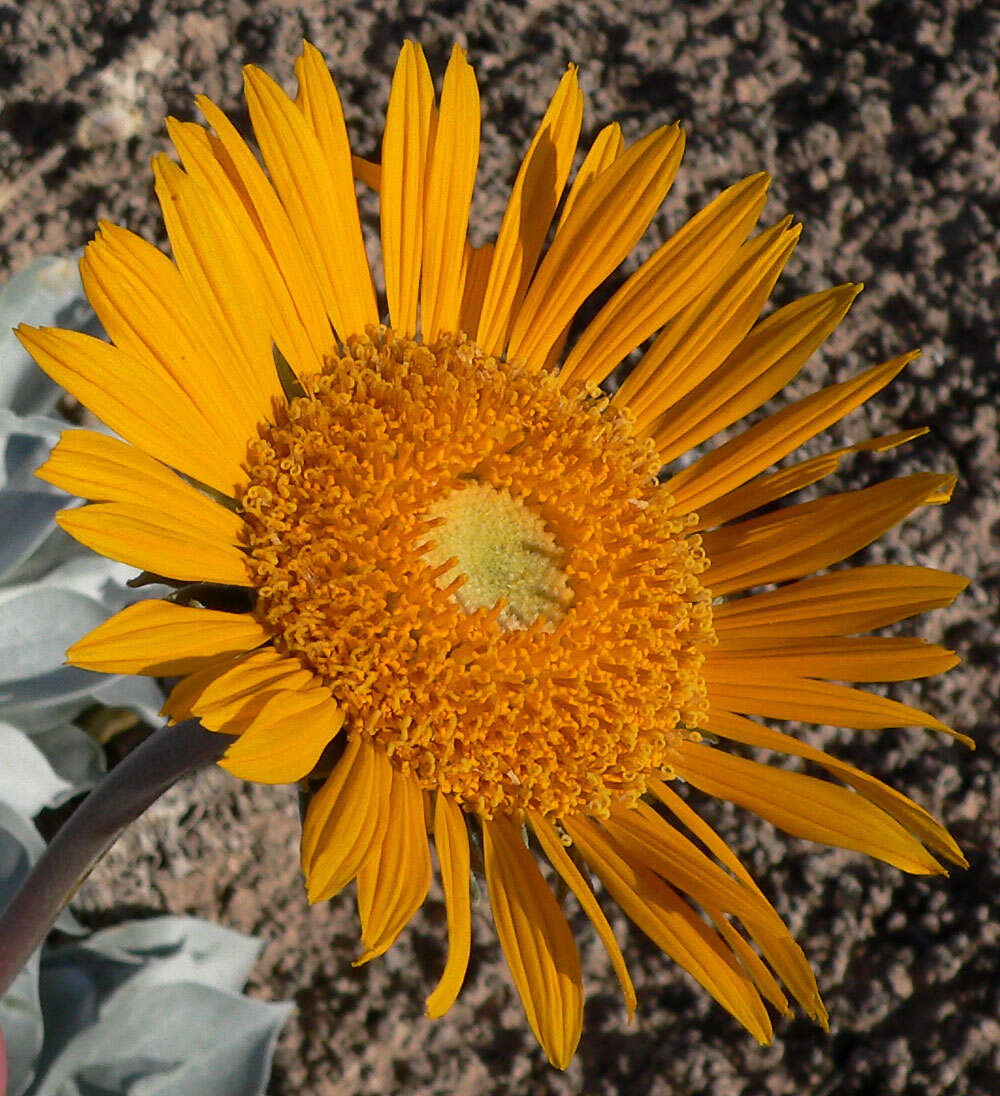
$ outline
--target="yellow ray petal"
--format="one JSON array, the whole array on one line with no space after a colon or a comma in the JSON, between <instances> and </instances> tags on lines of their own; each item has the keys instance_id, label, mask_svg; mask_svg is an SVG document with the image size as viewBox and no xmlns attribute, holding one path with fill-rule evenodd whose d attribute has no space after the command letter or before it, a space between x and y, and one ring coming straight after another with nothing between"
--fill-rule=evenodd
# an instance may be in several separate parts
<instances>
[{"instance_id":1,"label":"yellow ray petal","mask_svg":"<svg viewBox=\"0 0 1000 1096\"><path fill-rule=\"evenodd\" d=\"M801 489L831 474L838 469L845 458L857 452L881 453L926 434L927 428L922 427L864 440L851 446L838 448L758 477L750 482L699 508L697 522L692 530L709 529L741 516Z\"/></svg>"},{"instance_id":2,"label":"yellow ray petal","mask_svg":"<svg viewBox=\"0 0 1000 1096\"><path fill-rule=\"evenodd\" d=\"M268 646L241 657L238 661L190 676L176 686L164 707L164 712L178 718L194 713L209 730L235 734L242 733L275 692L307 690L316 684L315 676L296 659L281 655L272 647Z\"/></svg>"},{"instance_id":3,"label":"yellow ray petal","mask_svg":"<svg viewBox=\"0 0 1000 1096\"><path fill-rule=\"evenodd\" d=\"M693 301L726 267L757 220L764 205L769 177L763 173L750 176L726 190L675 233L629 278L586 329L568 357L563 370L566 380L602 382L631 352Z\"/></svg>"},{"instance_id":4,"label":"yellow ray petal","mask_svg":"<svg viewBox=\"0 0 1000 1096\"><path fill-rule=\"evenodd\" d=\"M822 1001L813 972L802 950L775 912L777 922L783 931L762 934L761 938L769 962L791 991L808 1016L828 1031L828 1013ZM746 887L758 895L765 904L770 905L740 860L721 837L679 796L664 781L651 777L648 785L650 790L693 835Z\"/></svg>"},{"instance_id":5,"label":"yellow ray petal","mask_svg":"<svg viewBox=\"0 0 1000 1096\"><path fill-rule=\"evenodd\" d=\"M233 667L235 659L230 654L222 657L203 662L198 670L185 676L174 685L160 709L159 714L167 717L171 725L182 720L190 718L195 714L192 707L206 687ZM262 650L273 651L269 646ZM206 729L218 730L217 726Z\"/></svg>"},{"instance_id":6,"label":"yellow ray petal","mask_svg":"<svg viewBox=\"0 0 1000 1096\"><path fill-rule=\"evenodd\" d=\"M785 995L771 972L745 939L726 918L720 911L709 907L707 911L716 929L736 956L763 998L773 1005L783 1016L792 1017L792 1011Z\"/></svg>"},{"instance_id":7,"label":"yellow ray petal","mask_svg":"<svg viewBox=\"0 0 1000 1096\"><path fill-rule=\"evenodd\" d=\"M553 343L550 348L542 367L546 371L550 372L556 369L561 359L572 328L572 321L570 321ZM557 377L557 384L560 383Z\"/></svg>"},{"instance_id":8,"label":"yellow ray petal","mask_svg":"<svg viewBox=\"0 0 1000 1096\"><path fill-rule=\"evenodd\" d=\"M582 1028L582 978L576 945L562 910L511 820L499 816L483 822L484 861L492 911L497 933L532 1030L553 1066L565 1070L577 1048Z\"/></svg>"},{"instance_id":9,"label":"yellow ray petal","mask_svg":"<svg viewBox=\"0 0 1000 1096\"><path fill-rule=\"evenodd\" d=\"M581 197L592 182L605 170L611 166L624 150L624 140L619 123L610 123L599 131L578 170L563 204L557 225L557 229L564 225Z\"/></svg>"},{"instance_id":10,"label":"yellow ray petal","mask_svg":"<svg viewBox=\"0 0 1000 1096\"><path fill-rule=\"evenodd\" d=\"M300 845L301 865L308 878L309 867L321 848L320 839L328 821L336 822L340 813L336 810L339 800L347 796L357 800L361 792L364 807L368 806L367 800L371 798L371 779L374 771L367 772L367 780L358 779L358 774L367 767L373 771L374 753L371 743L360 735L352 735L347 740L344 752L319 790L312 796L304 819ZM366 810L356 813L357 820L371 819L371 813Z\"/></svg>"},{"instance_id":11,"label":"yellow ray petal","mask_svg":"<svg viewBox=\"0 0 1000 1096\"><path fill-rule=\"evenodd\" d=\"M194 533L199 541L214 541L227 548L234 546L239 540L243 526L242 519L232 511L212 500L157 461L133 446L109 436L82 430L66 430L47 460L35 473L40 478L76 495L96 501L120 503L161 512L165 524Z\"/></svg>"},{"instance_id":12,"label":"yellow ray petal","mask_svg":"<svg viewBox=\"0 0 1000 1096\"><path fill-rule=\"evenodd\" d=\"M801 298L781 308L757 324L716 371L673 407L670 415L657 425L653 438L665 465L731 424L740 421L763 404L793 379L808 359L841 321L861 289L861 285L847 284Z\"/></svg>"},{"instance_id":13,"label":"yellow ray petal","mask_svg":"<svg viewBox=\"0 0 1000 1096\"><path fill-rule=\"evenodd\" d=\"M268 422L274 417L273 400L285 401L275 365L271 336L264 310L259 306L267 291L259 267L245 249L226 211L218 208L213 199L168 158L161 155L152 159L156 189L173 252L182 276L198 301L204 324L216 330L229 351L226 367L251 405L258 420Z\"/></svg>"},{"instance_id":14,"label":"yellow ray petal","mask_svg":"<svg viewBox=\"0 0 1000 1096\"><path fill-rule=\"evenodd\" d=\"M672 184L682 156L684 141L682 132L677 125L660 128L634 144L588 186L565 223L556 234L529 287L512 326L507 353L508 359L524 359L531 367L542 368L552 346L588 295L616 269L645 231Z\"/></svg>"},{"instance_id":15,"label":"yellow ray petal","mask_svg":"<svg viewBox=\"0 0 1000 1096\"><path fill-rule=\"evenodd\" d=\"M897 821L929 847L951 861L965 867L967 862L956 842L942 825L914 801L878 779L835 757L799 741L791 736L738 715L717 708L712 710L706 728L712 734L752 746L803 758L821 765L825 770L855 789Z\"/></svg>"},{"instance_id":16,"label":"yellow ray petal","mask_svg":"<svg viewBox=\"0 0 1000 1096\"><path fill-rule=\"evenodd\" d=\"M251 585L244 552L213 533L189 527L180 516L151 507L125 503L96 503L82 508L61 511L56 516L56 523L72 537L98 553L135 567L170 579L192 581L203 581L242 586Z\"/></svg>"},{"instance_id":17,"label":"yellow ray petal","mask_svg":"<svg viewBox=\"0 0 1000 1096\"><path fill-rule=\"evenodd\" d=\"M582 816L563 819L563 824L581 853L614 899L634 923L658 946L690 974L761 1043L770 1042L773 1033L769 1017L749 977L723 942L668 885L647 868L626 858L615 842L593 822Z\"/></svg>"},{"instance_id":18,"label":"yellow ray petal","mask_svg":"<svg viewBox=\"0 0 1000 1096\"><path fill-rule=\"evenodd\" d=\"M711 564L704 580L716 596L753 586L800 577L844 559L873 541L919 506L934 502L954 486L955 477L923 473L890 480L862 490L840 493L703 534L703 545Z\"/></svg>"},{"instance_id":19,"label":"yellow ray petal","mask_svg":"<svg viewBox=\"0 0 1000 1096\"><path fill-rule=\"evenodd\" d=\"M862 796L834 784L798 773L759 764L704 745L686 742L677 747L671 765L679 776L705 793L734 803L751 811L792 835L821 843L859 851L913 874L946 874L937 860L895 820Z\"/></svg>"},{"instance_id":20,"label":"yellow ray petal","mask_svg":"<svg viewBox=\"0 0 1000 1096\"><path fill-rule=\"evenodd\" d=\"M141 362L97 338L81 333L48 328L34 329L21 324L15 332L24 347L44 371L112 429L140 449L225 494L233 495L247 477L239 465L245 454L245 448L225 444L209 424L199 408L164 369L149 369Z\"/></svg>"},{"instance_id":21,"label":"yellow ray petal","mask_svg":"<svg viewBox=\"0 0 1000 1096\"><path fill-rule=\"evenodd\" d=\"M72 665L105 673L142 674L156 676L177 676L192 673L202 668L206 660L216 660L226 655L246 652L267 642L270 636L250 614L228 613L182 606L159 600L147 600L129 606L79 640L67 651L67 661Z\"/></svg>"},{"instance_id":22,"label":"yellow ray petal","mask_svg":"<svg viewBox=\"0 0 1000 1096\"><path fill-rule=\"evenodd\" d=\"M296 238L316 279L334 329L343 341L353 334L363 334L367 326L379 323L378 309L360 225L346 133L341 115L338 128L333 127L336 117L326 114L331 142L329 157L300 111L271 77L253 65L244 67L246 97L255 134L271 178L295 232ZM324 110L332 110L333 101L329 96L324 98Z\"/></svg>"},{"instance_id":23,"label":"yellow ray petal","mask_svg":"<svg viewBox=\"0 0 1000 1096\"><path fill-rule=\"evenodd\" d=\"M196 103L217 136L212 141L213 151L279 272L289 298L294 302L294 311L306 332L314 354L321 360L323 356L336 350L336 341L328 319L317 281L298 243L289 218L258 161L224 113L205 96L197 96ZM303 356L299 365L308 365L308 358ZM291 365L297 360L288 358Z\"/></svg>"},{"instance_id":24,"label":"yellow ray petal","mask_svg":"<svg viewBox=\"0 0 1000 1096\"><path fill-rule=\"evenodd\" d=\"M352 168L355 178L378 193L381 188L381 165L358 156L352 154Z\"/></svg>"},{"instance_id":25,"label":"yellow ray petal","mask_svg":"<svg viewBox=\"0 0 1000 1096\"><path fill-rule=\"evenodd\" d=\"M920 639L904 637L848 637L802 638L778 640L765 635L761 637L723 640L707 653L707 663L713 675L729 680L753 680L761 683L796 676L858 682L883 682L908 680L945 672L961 661L955 653Z\"/></svg>"},{"instance_id":26,"label":"yellow ray petal","mask_svg":"<svg viewBox=\"0 0 1000 1096\"><path fill-rule=\"evenodd\" d=\"M810 1015L819 1018L815 980L801 951L784 923L756 886L748 887L731 877L646 804L640 802L635 809L617 809L603 824L629 862L643 864L670 885L687 894L705 909L738 916L777 971L788 978L790 987ZM723 932L727 941L731 934Z\"/></svg>"},{"instance_id":27,"label":"yellow ray petal","mask_svg":"<svg viewBox=\"0 0 1000 1096\"><path fill-rule=\"evenodd\" d=\"M539 814L530 817L531 826L547 858L566 884L571 889L593 925L608 954L622 990L627 1009L629 1023L633 1017L637 1002L635 991L622 953L610 925L589 884L573 862L551 824Z\"/></svg>"},{"instance_id":28,"label":"yellow ray petal","mask_svg":"<svg viewBox=\"0 0 1000 1096\"><path fill-rule=\"evenodd\" d=\"M729 846L669 785L666 781L650 776L648 783L649 789L734 876L747 887L763 897L762 892L742 862Z\"/></svg>"},{"instance_id":29,"label":"yellow ray petal","mask_svg":"<svg viewBox=\"0 0 1000 1096\"><path fill-rule=\"evenodd\" d=\"M479 158L480 100L474 72L466 60L465 51L455 45L444 79L438 118L430 151L424 201L423 258L421 280L421 325L423 342L432 344L441 333L458 331L462 298L462 269L470 206Z\"/></svg>"},{"instance_id":30,"label":"yellow ray petal","mask_svg":"<svg viewBox=\"0 0 1000 1096\"><path fill-rule=\"evenodd\" d=\"M298 658L284 655L270 645L243 655L222 674L206 685L200 693L197 703L198 714L211 709L221 708L278 682L288 689L303 688L316 680L312 672L304 668Z\"/></svg>"},{"instance_id":31,"label":"yellow ray petal","mask_svg":"<svg viewBox=\"0 0 1000 1096\"><path fill-rule=\"evenodd\" d=\"M711 906L738 917L749 927L762 921L774 921L777 915L756 888L748 888L725 872L647 804L641 801L634 807L616 807L602 823L630 863L642 863L675 888L706 908Z\"/></svg>"},{"instance_id":32,"label":"yellow ray petal","mask_svg":"<svg viewBox=\"0 0 1000 1096\"><path fill-rule=\"evenodd\" d=\"M354 187L354 161L339 95L326 62L316 46L304 41L302 55L295 62L295 74L298 80L298 94L295 102L318 141L327 165L330 179L342 206L357 220L357 206ZM364 242L359 220L359 235L363 246ZM371 285L371 273L367 272L367 282ZM365 258L365 272L369 268Z\"/></svg>"},{"instance_id":33,"label":"yellow ray petal","mask_svg":"<svg viewBox=\"0 0 1000 1096\"><path fill-rule=\"evenodd\" d=\"M359 966L384 953L392 944L426 898L431 878L431 863L424 816L423 792L413 776L393 769L386 827L381 840L361 866L357 878L358 906L362 929L362 941L365 951L352 965Z\"/></svg>"},{"instance_id":34,"label":"yellow ray petal","mask_svg":"<svg viewBox=\"0 0 1000 1096\"><path fill-rule=\"evenodd\" d=\"M623 150L624 142L619 125L615 123L605 127L598 134L574 179L572 186L563 205L557 228L561 228L582 196L598 176L614 163ZM561 358L572 326L571 321L564 328L549 350L544 366L546 370L553 370ZM561 372L558 383L564 383Z\"/></svg>"},{"instance_id":35,"label":"yellow ray petal","mask_svg":"<svg viewBox=\"0 0 1000 1096\"><path fill-rule=\"evenodd\" d=\"M242 459L247 441L255 436L260 417L254 402L248 395L238 373L234 373L232 352L222 332L207 324L200 303L172 261L145 240L128 231L102 221L97 237L87 246L80 265L82 281L92 306L115 345L143 363L146 371L169 374L190 397L229 450Z\"/></svg>"},{"instance_id":36,"label":"yellow ray petal","mask_svg":"<svg viewBox=\"0 0 1000 1096\"><path fill-rule=\"evenodd\" d=\"M849 380L820 390L756 424L701 458L666 481L665 486L674 498L677 513L689 513L739 487L761 471L780 460L816 434L838 421L889 383L918 352L912 352L875 367Z\"/></svg>"},{"instance_id":37,"label":"yellow ray petal","mask_svg":"<svg viewBox=\"0 0 1000 1096\"><path fill-rule=\"evenodd\" d=\"M434 834L446 906L449 945L447 962L438 985L426 1001L427 1016L431 1018L438 1018L447 1012L457 997L465 978L471 946L470 858L468 834L464 817L458 805L439 790L435 795Z\"/></svg>"},{"instance_id":38,"label":"yellow ray petal","mask_svg":"<svg viewBox=\"0 0 1000 1096\"><path fill-rule=\"evenodd\" d=\"M932 715L893 700L842 685L781 674L757 677L747 674L743 666L734 669L732 662L705 664L704 671L711 703L737 713L860 729L882 729L890 727L921 726L964 738Z\"/></svg>"},{"instance_id":39,"label":"yellow ray petal","mask_svg":"<svg viewBox=\"0 0 1000 1096\"><path fill-rule=\"evenodd\" d=\"M392 770L384 750L371 744L366 738L355 736L348 741L345 753L323 785L310 801L304 821L301 846L302 866L306 879L309 902L314 903L329 899L353 879L372 850L378 846L386 829Z\"/></svg>"},{"instance_id":40,"label":"yellow ray petal","mask_svg":"<svg viewBox=\"0 0 1000 1096\"><path fill-rule=\"evenodd\" d=\"M742 245L711 282L659 335L621 386L614 399L635 412L639 431L654 434L659 420L679 401L720 367L747 334L758 317L798 239L801 229L789 217Z\"/></svg>"},{"instance_id":41,"label":"yellow ray petal","mask_svg":"<svg viewBox=\"0 0 1000 1096\"><path fill-rule=\"evenodd\" d=\"M494 244L489 243L477 248L466 241L463 254L462 279L462 298L458 324L459 330L468 334L473 333L478 325L488 278L494 252Z\"/></svg>"},{"instance_id":42,"label":"yellow ray petal","mask_svg":"<svg viewBox=\"0 0 1000 1096\"><path fill-rule=\"evenodd\" d=\"M270 697L250 724L232 744L219 764L237 778L250 781L273 784L293 783L305 777L315 766L324 750L339 732L346 717L325 687L314 687L306 690L283 690Z\"/></svg>"},{"instance_id":43,"label":"yellow ray petal","mask_svg":"<svg viewBox=\"0 0 1000 1096\"><path fill-rule=\"evenodd\" d=\"M212 136L200 125L167 118L168 131L188 175L211 199L215 217L229 221L235 234L226 246L232 247L236 265L255 269L260 296L256 304L277 347L296 375L318 371L324 350L330 348L333 336L317 302L322 341L315 345L311 340L311 332L299 313L303 303L294 299L245 199L243 189L235 184L218 158L228 156L217 138Z\"/></svg>"},{"instance_id":44,"label":"yellow ray petal","mask_svg":"<svg viewBox=\"0 0 1000 1096\"><path fill-rule=\"evenodd\" d=\"M874 565L853 568L802 580L776 590L730 601L713 609L713 625L722 642L761 635L778 638L848 635L883 627L920 613L950 605L970 580L947 572L916 566Z\"/></svg>"},{"instance_id":45,"label":"yellow ray petal","mask_svg":"<svg viewBox=\"0 0 1000 1096\"><path fill-rule=\"evenodd\" d=\"M331 174L337 181L336 186L354 195L353 164L357 158L352 156L340 97L328 66L320 50L303 39L302 52L295 62L295 70L298 86L295 102L317 139ZM349 187L342 187L341 176L345 161L351 164L351 182Z\"/></svg>"},{"instance_id":46,"label":"yellow ray petal","mask_svg":"<svg viewBox=\"0 0 1000 1096\"><path fill-rule=\"evenodd\" d=\"M582 122L583 97L578 85L576 66L571 65L563 76L527 151L514 182L498 235L475 340L489 354L501 354L537 263L570 170Z\"/></svg>"},{"instance_id":47,"label":"yellow ray petal","mask_svg":"<svg viewBox=\"0 0 1000 1096\"><path fill-rule=\"evenodd\" d=\"M380 197L382 250L390 324L398 334L411 337L416 333L423 232L424 187L435 112L433 83L421 46L407 40L402 47L393 78L383 136Z\"/></svg>"},{"instance_id":48,"label":"yellow ray petal","mask_svg":"<svg viewBox=\"0 0 1000 1096\"><path fill-rule=\"evenodd\" d=\"M174 721L201 714L211 706L202 702L204 695L211 689L215 698L242 692L245 673L248 692L255 695L274 682L287 678L296 668L302 670L298 661L281 655L270 645L249 653L212 660L197 671L181 679L172 689L161 709L161 714L169 716ZM229 730L222 725L225 720L221 717L210 723L203 718L204 725L212 730ZM312 673L301 671L304 676L298 685L308 685L312 680ZM231 686L233 675L240 684ZM267 668L262 677L259 672L263 667Z\"/></svg>"}]
</instances>

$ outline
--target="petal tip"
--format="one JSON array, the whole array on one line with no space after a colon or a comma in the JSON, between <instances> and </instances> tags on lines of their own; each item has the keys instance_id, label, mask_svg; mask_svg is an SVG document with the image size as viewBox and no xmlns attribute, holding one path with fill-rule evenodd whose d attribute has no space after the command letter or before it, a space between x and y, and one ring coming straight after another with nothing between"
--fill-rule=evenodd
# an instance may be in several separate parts
<instances>
[{"instance_id":1,"label":"petal tip","mask_svg":"<svg viewBox=\"0 0 1000 1096\"><path fill-rule=\"evenodd\" d=\"M248 63L243 66L241 71L243 76L245 93L252 91L259 94L262 89L275 82L265 71L256 64Z\"/></svg>"},{"instance_id":2,"label":"petal tip","mask_svg":"<svg viewBox=\"0 0 1000 1096\"><path fill-rule=\"evenodd\" d=\"M12 332L24 348L30 355L32 352L32 348L37 345L37 338L41 329L22 322L12 329Z\"/></svg>"}]
</instances>

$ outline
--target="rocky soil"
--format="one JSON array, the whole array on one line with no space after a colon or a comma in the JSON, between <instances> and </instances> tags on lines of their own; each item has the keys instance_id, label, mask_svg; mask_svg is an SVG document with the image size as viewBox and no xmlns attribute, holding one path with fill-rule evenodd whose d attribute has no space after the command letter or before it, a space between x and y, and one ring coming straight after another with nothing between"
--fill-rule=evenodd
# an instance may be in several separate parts
<instances>
[{"instance_id":1,"label":"rocky soil","mask_svg":"<svg viewBox=\"0 0 1000 1096\"><path fill-rule=\"evenodd\" d=\"M693 1096L983 1096L1000 1090L1000 894L996 628L1000 518L997 436L1000 272L1000 8L971 0L854 0L848 3L633 0L294 3L284 0L0 0L0 275L39 255L82 247L104 216L164 243L148 160L166 147L163 116L194 117L192 94L205 91L245 123L239 66L259 62L287 85L302 35L323 49L338 81L356 150L376 154L395 52L404 36L418 37L439 74L455 39L467 46L480 79L485 120L475 220L480 240L495 230L518 159L565 64L577 62L586 96L585 137L617 118L629 139L679 117L689 132L684 169L650 235L646 251L731 181L763 168L774 174L765 224L791 211L806 228L776 295L778 302L850 279L868 284L851 314L793 387L800 394L919 344L925 353L893 387L832 433L836 441L927 423L932 433L896 455L857 461L841 478L846 487L916 469L954 470L961 480L952 505L916 516L867 554L870 560L914 561L964 572L974 583L953 608L915 625L918 633L958 649L966 661L948 676L892 693L919 702L979 739L975 754L919 730L806 733L906 791L950 823L972 864L946 879L914 879L853 854L807 846L718 804L703 809L739 849L812 958L833 1020L829 1038L801 1019L778 1022L774 1045L761 1049L681 973L621 921L641 1005L630 1027L605 958L585 925L578 925L589 993L582 1051L565 1075L552 1071L532 1041L483 907L475 916L475 954L464 995L445 1020L427 1021L421 1004L443 962L444 913L439 890L385 959L354 970L358 925L350 896L309 910L297 868L298 815L291 790L244 786L215 770L177 787L117 844L76 898L74 909L93 926L148 912L195 913L267 938L251 992L298 1004L277 1052L272 1096L471 1096L645 1093Z\"/></svg>"}]
</instances>

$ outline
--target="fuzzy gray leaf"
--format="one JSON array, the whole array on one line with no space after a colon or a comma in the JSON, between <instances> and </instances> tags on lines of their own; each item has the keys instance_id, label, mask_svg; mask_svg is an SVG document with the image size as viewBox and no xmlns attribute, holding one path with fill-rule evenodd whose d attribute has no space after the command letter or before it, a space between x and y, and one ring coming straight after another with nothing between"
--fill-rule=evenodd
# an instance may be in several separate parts
<instances>
[{"instance_id":1,"label":"fuzzy gray leaf","mask_svg":"<svg viewBox=\"0 0 1000 1096\"><path fill-rule=\"evenodd\" d=\"M98 329L97 321L85 299L77 266L79 254L68 257L47 257L39 259L10 279L0 293L0 403L23 416L51 410L63 392L34 363L23 349L10 329L18 323L59 326L94 332Z\"/></svg>"},{"instance_id":2,"label":"fuzzy gray leaf","mask_svg":"<svg viewBox=\"0 0 1000 1096\"><path fill-rule=\"evenodd\" d=\"M77 639L103 622L108 615L99 604L92 599L74 592L41 588L11 599L0 605L0 619L4 623L0 635L0 683L12 682L49 673L64 664L66 651Z\"/></svg>"},{"instance_id":3,"label":"fuzzy gray leaf","mask_svg":"<svg viewBox=\"0 0 1000 1096\"><path fill-rule=\"evenodd\" d=\"M193 918L167 917L130 923L95 934L85 942L63 947L45 956L41 976L41 999L47 1027L38 1083L30 1096L87 1096L95 1092L133 1096L180 1096L194 1092L223 1096L251 1096L264 1091L274 1043L291 1006L253 1002L238 994L260 949L259 942Z\"/></svg>"},{"instance_id":4,"label":"fuzzy gray leaf","mask_svg":"<svg viewBox=\"0 0 1000 1096\"><path fill-rule=\"evenodd\" d=\"M10 575L30 557L54 531L54 515L66 506L66 497L38 491L5 490L0 495L0 527L5 531L3 539L0 543L0 580Z\"/></svg>"},{"instance_id":5,"label":"fuzzy gray leaf","mask_svg":"<svg viewBox=\"0 0 1000 1096\"><path fill-rule=\"evenodd\" d=\"M86 708L97 702L114 707L124 707L135 711L150 723L157 723L157 713L163 702L163 694L153 679L118 675L104 675L69 666L62 666L48 674L0 685L0 718L32 733L57 726L72 719Z\"/></svg>"},{"instance_id":6,"label":"fuzzy gray leaf","mask_svg":"<svg viewBox=\"0 0 1000 1096\"><path fill-rule=\"evenodd\" d=\"M59 806L69 798L93 787L100 779L106 770L106 760L102 748L92 737L75 725L67 723L37 731L26 729L32 742L45 756L52 769L69 787L65 793L57 794L51 806Z\"/></svg>"},{"instance_id":7,"label":"fuzzy gray leaf","mask_svg":"<svg viewBox=\"0 0 1000 1096\"><path fill-rule=\"evenodd\" d=\"M72 785L56 772L41 749L28 735L7 723L0 722L0 802L4 802L26 817L32 817L45 807L52 806L66 798L73 790Z\"/></svg>"},{"instance_id":8,"label":"fuzzy gray leaf","mask_svg":"<svg viewBox=\"0 0 1000 1096\"><path fill-rule=\"evenodd\" d=\"M30 1096L186 1096L261 1096L265 1091L276 1039L291 1010L291 1005L258 1002L221 990L188 982L153 986L147 993L127 1001L116 999L101 1007L99 1020L66 1041L58 1057L30 1091ZM43 1008L53 992L61 1005L73 988L71 971L54 980L47 971L42 977Z\"/></svg>"},{"instance_id":9,"label":"fuzzy gray leaf","mask_svg":"<svg viewBox=\"0 0 1000 1096\"><path fill-rule=\"evenodd\" d=\"M38 987L39 954L35 953L0 1000L0 1026L4 1033L8 1057L8 1096L22 1096L34 1077L36 1063L43 1043L43 1026ZM44 848L44 842L31 824L6 803L0 802L0 909L5 908Z\"/></svg>"}]
</instances>

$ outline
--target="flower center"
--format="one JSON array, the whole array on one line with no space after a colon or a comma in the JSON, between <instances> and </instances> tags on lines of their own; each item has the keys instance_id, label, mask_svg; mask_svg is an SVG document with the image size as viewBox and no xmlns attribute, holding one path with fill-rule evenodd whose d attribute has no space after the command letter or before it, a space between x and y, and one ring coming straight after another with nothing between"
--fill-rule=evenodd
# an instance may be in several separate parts
<instances>
[{"instance_id":1,"label":"flower center","mask_svg":"<svg viewBox=\"0 0 1000 1096\"><path fill-rule=\"evenodd\" d=\"M487 483L471 483L442 498L429 509L430 517L442 521L425 556L435 567L453 559L455 563L436 580L444 589L460 574L466 579L454 595L467 613L494 607L501 599L504 604L496 619L506 629L524 629L541 617L550 622L560 618L573 597L559 563L560 552L544 521L507 490L499 490Z\"/></svg>"},{"instance_id":2,"label":"flower center","mask_svg":"<svg viewBox=\"0 0 1000 1096\"><path fill-rule=\"evenodd\" d=\"M668 766L670 747L708 715L702 653L713 641L710 596L697 577L707 566L690 518L674 515L670 495L657 484L657 456L598 391L559 387L556 376L487 357L473 342L446 335L431 347L374 328L301 382L305 395L291 399L248 451L249 484L241 499L258 617L272 633L277 649L298 659L326 684L349 715L348 734L367 734L385 748L394 765L485 816L532 809L553 817L584 811L604 815L613 801L633 802L645 789L647 775Z\"/></svg>"}]
</instances>

